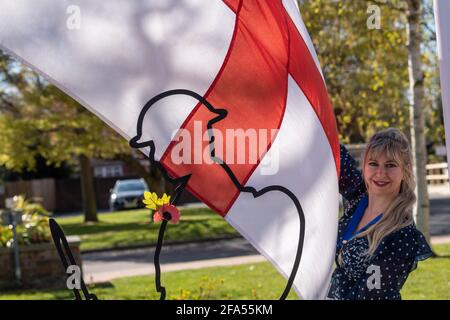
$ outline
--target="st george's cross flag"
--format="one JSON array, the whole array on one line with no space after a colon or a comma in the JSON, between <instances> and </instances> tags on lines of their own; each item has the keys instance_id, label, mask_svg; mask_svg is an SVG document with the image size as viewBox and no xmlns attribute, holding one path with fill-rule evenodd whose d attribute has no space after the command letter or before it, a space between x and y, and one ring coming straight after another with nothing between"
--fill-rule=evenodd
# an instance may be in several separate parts
<instances>
[{"instance_id":1,"label":"st george's cross flag","mask_svg":"<svg viewBox=\"0 0 450 320\"><path fill-rule=\"evenodd\" d=\"M154 157L173 178L189 176L187 189L225 219L238 231L287 278L291 276L295 263L300 262L292 285L301 299L325 299L331 276L336 245L338 210L339 142L335 119L317 57L295 0L213 0L145 1L39 0L0 0L0 46L5 51L37 71L104 121L128 140L137 136L137 122L145 104L153 103L143 116L140 140L154 142ZM229 170L212 159L207 151L211 141L206 137L209 122L215 115L204 105L208 103L218 109L226 110L226 116L213 124L215 147ZM185 90L199 95L180 94L164 95L175 90ZM250 141L253 133L256 138L257 150ZM143 148L143 152L148 156L150 148ZM237 141L243 133L244 143ZM188 150L179 147L185 145L192 147Z\"/></svg>"},{"instance_id":2,"label":"st george's cross flag","mask_svg":"<svg viewBox=\"0 0 450 320\"><path fill-rule=\"evenodd\" d=\"M444 0L434 0L434 9L436 26L437 48L440 70L441 93L442 99L444 119L447 150L447 159L450 168L450 1Z\"/></svg>"}]
</instances>

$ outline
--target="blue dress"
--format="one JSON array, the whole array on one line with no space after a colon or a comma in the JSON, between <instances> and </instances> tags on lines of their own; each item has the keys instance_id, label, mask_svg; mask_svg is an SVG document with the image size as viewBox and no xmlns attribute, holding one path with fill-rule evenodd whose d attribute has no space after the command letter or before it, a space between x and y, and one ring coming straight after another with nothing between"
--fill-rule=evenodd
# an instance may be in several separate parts
<instances>
[{"instance_id":1,"label":"blue dress","mask_svg":"<svg viewBox=\"0 0 450 320\"><path fill-rule=\"evenodd\" d=\"M335 259L336 265L331 281L328 298L342 300L366 300L401 299L400 291L408 276L417 266L417 262L428 258L433 255L432 251L425 238L421 232L417 230L414 224L409 225L388 235L383 239L373 255L368 257L363 254L368 248L368 237L353 237L347 242L342 243L344 236L348 234L347 229L357 209L364 210L364 202L367 196L366 188L361 173L357 170L355 160L351 157L346 149L341 144L341 174L339 182L339 188L344 200L344 216L339 220L337 246ZM342 248L343 267L338 264L338 255ZM354 218L353 223L358 220Z\"/></svg>"}]
</instances>

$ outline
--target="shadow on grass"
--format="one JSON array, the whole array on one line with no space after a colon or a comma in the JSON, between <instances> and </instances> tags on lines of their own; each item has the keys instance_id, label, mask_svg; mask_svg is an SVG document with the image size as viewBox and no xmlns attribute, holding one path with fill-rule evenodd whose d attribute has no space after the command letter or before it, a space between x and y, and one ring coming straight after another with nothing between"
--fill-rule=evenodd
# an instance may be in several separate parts
<instances>
[{"instance_id":1,"label":"shadow on grass","mask_svg":"<svg viewBox=\"0 0 450 320\"><path fill-rule=\"evenodd\" d=\"M1 294L7 296L9 300L22 300L25 295L27 299L36 300L36 299L43 300L76 300L73 291L69 289L61 287L56 288L49 287L51 288L43 288L16 289L18 288L10 289L2 289ZM100 283L90 284L88 286L89 290L109 290L115 288L114 284L110 282L104 282Z\"/></svg>"},{"instance_id":2,"label":"shadow on grass","mask_svg":"<svg viewBox=\"0 0 450 320\"><path fill-rule=\"evenodd\" d=\"M138 223L119 223L121 224L114 223L104 222L100 222L95 224L86 225L74 223L75 224L66 224L62 225L63 231L68 235L87 235L101 233L116 231L128 231L151 230L157 230L158 226L154 224L142 222Z\"/></svg>"},{"instance_id":3,"label":"shadow on grass","mask_svg":"<svg viewBox=\"0 0 450 320\"><path fill-rule=\"evenodd\" d=\"M101 283L89 284L88 287L90 289L108 288L108 289L116 287L110 282L99 282Z\"/></svg>"},{"instance_id":4,"label":"shadow on grass","mask_svg":"<svg viewBox=\"0 0 450 320\"><path fill-rule=\"evenodd\" d=\"M63 224L62 227L64 231L67 235L88 235L108 232L121 231L139 231L143 230L154 231L156 232L159 228L159 224L148 222L115 223L109 222L100 222L93 224L85 225L77 223L69 224ZM208 222L213 221L218 221L222 222L220 219L209 219L197 219L189 221L189 224L200 224L209 225ZM225 225L227 224L224 220L221 224ZM180 226L182 227L188 225L188 223ZM170 226L173 227L179 227L179 226Z\"/></svg>"},{"instance_id":5,"label":"shadow on grass","mask_svg":"<svg viewBox=\"0 0 450 320\"><path fill-rule=\"evenodd\" d=\"M431 258L433 259L450 259L450 255L436 255Z\"/></svg>"}]
</instances>

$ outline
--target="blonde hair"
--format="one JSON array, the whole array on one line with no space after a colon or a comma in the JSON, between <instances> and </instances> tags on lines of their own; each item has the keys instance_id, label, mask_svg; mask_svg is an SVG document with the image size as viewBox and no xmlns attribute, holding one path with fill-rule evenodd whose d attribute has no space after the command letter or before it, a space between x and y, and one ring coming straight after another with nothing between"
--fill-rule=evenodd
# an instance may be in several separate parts
<instances>
[{"instance_id":1,"label":"blonde hair","mask_svg":"<svg viewBox=\"0 0 450 320\"><path fill-rule=\"evenodd\" d=\"M387 235L413 223L413 207L416 200L415 191L415 181L413 173L412 154L409 142L406 137L400 130L393 128L388 128L373 135L369 140L362 156L361 166L362 170L369 156L376 157L381 154L383 154L396 161L403 171L403 177L398 195L394 199L389 205L380 220L365 231L358 235L358 237L368 237L369 247L365 254L369 257L372 256L382 240ZM342 266L342 256L340 253L339 258L340 263Z\"/></svg>"},{"instance_id":2,"label":"blonde hair","mask_svg":"<svg viewBox=\"0 0 450 320\"><path fill-rule=\"evenodd\" d=\"M389 234L413 223L413 207L416 201L415 190L415 181L413 171L412 154L410 145L404 133L397 129L393 128L388 128L377 133L372 136L366 146L361 163L363 169L369 155L376 157L381 154L385 154L389 158L394 159L399 165L403 172L403 177L398 195L394 199L390 204L379 221L367 230L357 236L361 237L367 236L369 243L369 248L367 252L369 256L373 254L383 238Z\"/></svg>"}]
</instances>

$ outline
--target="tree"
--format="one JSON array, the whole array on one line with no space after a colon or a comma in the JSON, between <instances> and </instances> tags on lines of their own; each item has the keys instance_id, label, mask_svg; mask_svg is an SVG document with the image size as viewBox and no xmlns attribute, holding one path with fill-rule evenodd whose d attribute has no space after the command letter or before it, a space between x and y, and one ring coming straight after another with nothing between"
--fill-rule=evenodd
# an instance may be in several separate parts
<instances>
[{"instance_id":1,"label":"tree","mask_svg":"<svg viewBox=\"0 0 450 320\"><path fill-rule=\"evenodd\" d=\"M370 18L373 14L369 11L371 2L367 1L325 1L313 0L300 2L303 19L314 43L322 68L329 94L333 104L340 133L341 140L345 143L361 143L378 130L391 126L398 127L405 132L409 130L408 103L408 52L405 45L406 41L405 20L394 10L384 9L380 11L380 26L372 26Z\"/></svg>"},{"instance_id":2,"label":"tree","mask_svg":"<svg viewBox=\"0 0 450 320\"><path fill-rule=\"evenodd\" d=\"M426 149L426 134L433 139L443 141L443 127L438 125L431 126L425 132L425 121L434 124L441 124L441 110L435 106L440 91L436 89L437 77L436 64L432 65L437 53L429 45L433 40L432 19L430 13L431 2L427 0L406 0L334 1L310 0L312 1L299 1L303 18L312 38L320 60L330 96L334 107L342 141L355 143L364 141L377 130L390 126L398 127L405 132L409 131L414 154L418 201L416 219L419 229L429 238L428 222L429 210L426 177L427 154ZM378 14L379 25L374 27L370 25L370 17ZM424 96L424 89L430 94L427 100ZM422 1L427 10L424 11ZM424 74L424 64L427 68ZM426 51L421 51L422 46Z\"/></svg>"},{"instance_id":3,"label":"tree","mask_svg":"<svg viewBox=\"0 0 450 320\"><path fill-rule=\"evenodd\" d=\"M0 53L0 81L1 85L0 98L0 130L2 134L0 138L0 163L10 169L18 171L26 169L31 170L35 168L37 155L58 166L63 163L80 164L81 182L85 215L85 221L98 221L90 160L92 157L105 158L111 158L118 154L130 154L130 149L126 141L75 101L53 86L45 82L40 76L25 68L7 56Z\"/></svg>"},{"instance_id":4,"label":"tree","mask_svg":"<svg viewBox=\"0 0 450 320\"><path fill-rule=\"evenodd\" d=\"M49 84L38 75L0 51L0 130L2 134L0 138L0 164L11 170L25 172L35 170L37 164L36 159L46 159L47 165L78 164L80 168L83 199L83 206L85 213L85 221L98 221L97 217L91 165L90 158L115 158L124 161L143 177L152 190L160 194L164 192L173 194L172 186L166 185L160 172L154 168L149 168L141 163L143 156L139 151L131 149L126 141L109 127L74 100L55 87Z\"/></svg>"},{"instance_id":5,"label":"tree","mask_svg":"<svg viewBox=\"0 0 450 320\"><path fill-rule=\"evenodd\" d=\"M430 239L429 228L429 203L427 187L426 174L427 152L425 138L424 87L424 74L422 66L422 62L421 49L422 41L421 20L423 12L421 0L407 0L408 38L409 79L410 83L410 99L411 135L415 166L415 171L417 182L417 192L418 200L416 212L416 221L419 228L424 234L429 242Z\"/></svg>"}]
</instances>

